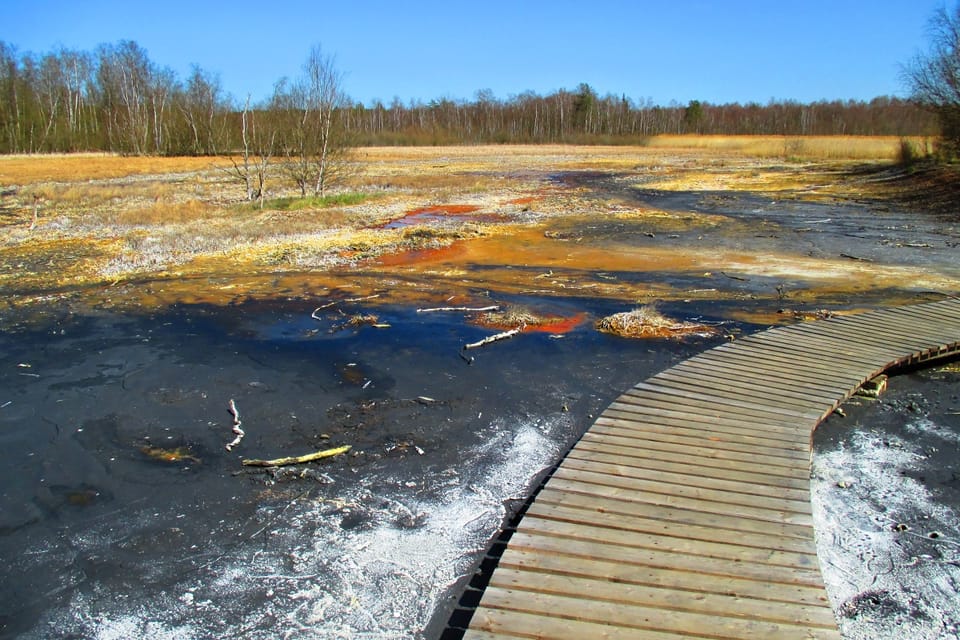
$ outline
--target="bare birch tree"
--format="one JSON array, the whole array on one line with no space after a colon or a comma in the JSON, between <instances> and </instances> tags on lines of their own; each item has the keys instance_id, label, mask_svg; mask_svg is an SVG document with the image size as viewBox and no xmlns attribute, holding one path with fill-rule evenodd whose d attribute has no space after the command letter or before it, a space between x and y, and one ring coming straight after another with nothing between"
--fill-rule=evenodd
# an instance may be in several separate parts
<instances>
[{"instance_id":1,"label":"bare birch tree","mask_svg":"<svg viewBox=\"0 0 960 640\"><path fill-rule=\"evenodd\" d=\"M927 53L918 55L904 69L903 75L911 90L913 99L934 112L940 122L943 152L950 156L960 156L960 2L952 12L942 7L935 12L929 24L931 43Z\"/></svg>"},{"instance_id":2,"label":"bare birch tree","mask_svg":"<svg viewBox=\"0 0 960 640\"><path fill-rule=\"evenodd\" d=\"M249 94L241 113L241 163L234 160L232 174L244 184L247 201L259 200L259 208L263 208L266 189L266 182L271 161L275 151L277 134L275 126L271 126L265 122L260 122L251 108Z\"/></svg>"},{"instance_id":3,"label":"bare birch tree","mask_svg":"<svg viewBox=\"0 0 960 640\"><path fill-rule=\"evenodd\" d=\"M341 178L347 165L349 144L340 119L348 100L342 89L342 76L336 68L334 58L324 54L320 46L313 46L303 68L303 76L291 83L282 81L275 92L273 109L283 120L283 170L294 182L304 197L309 189L317 196L324 195L327 188Z\"/></svg>"}]
</instances>

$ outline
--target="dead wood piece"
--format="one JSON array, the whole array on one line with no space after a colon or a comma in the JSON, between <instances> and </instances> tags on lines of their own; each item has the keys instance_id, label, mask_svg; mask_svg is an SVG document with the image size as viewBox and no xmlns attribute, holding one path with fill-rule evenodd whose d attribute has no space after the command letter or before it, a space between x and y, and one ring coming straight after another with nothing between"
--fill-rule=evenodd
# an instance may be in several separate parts
<instances>
[{"instance_id":1,"label":"dead wood piece","mask_svg":"<svg viewBox=\"0 0 960 640\"><path fill-rule=\"evenodd\" d=\"M333 457L347 452L352 448L349 444L345 446L318 451L313 453L300 456L288 457L268 460L252 459L245 459L241 461L244 466L272 467L306 463L326 458Z\"/></svg>"},{"instance_id":2,"label":"dead wood piece","mask_svg":"<svg viewBox=\"0 0 960 640\"><path fill-rule=\"evenodd\" d=\"M855 256L845 253L840 253L841 257L856 261L867 262L872 262L872 260L868 258Z\"/></svg>"},{"instance_id":3,"label":"dead wood piece","mask_svg":"<svg viewBox=\"0 0 960 640\"><path fill-rule=\"evenodd\" d=\"M500 306L494 305L490 306L477 308L467 307L457 307L451 306L447 307L425 308L418 308L416 313L447 312L486 312L499 310Z\"/></svg>"},{"instance_id":4,"label":"dead wood piece","mask_svg":"<svg viewBox=\"0 0 960 640\"><path fill-rule=\"evenodd\" d=\"M311 317L316 320L321 321L324 319L318 316L317 312L334 306L342 302L353 303L372 299L379 298L381 294L374 294L368 296L349 298L337 301L332 301L318 307L312 312Z\"/></svg>"},{"instance_id":5,"label":"dead wood piece","mask_svg":"<svg viewBox=\"0 0 960 640\"><path fill-rule=\"evenodd\" d=\"M730 279L740 281L749 281L749 279L748 278L732 275L726 273L721 271L720 274Z\"/></svg>"},{"instance_id":6,"label":"dead wood piece","mask_svg":"<svg viewBox=\"0 0 960 640\"><path fill-rule=\"evenodd\" d=\"M511 338L522 332L526 325L524 324L516 328L493 335L476 342L464 345L463 349L467 350L481 347L494 342Z\"/></svg>"},{"instance_id":7,"label":"dead wood piece","mask_svg":"<svg viewBox=\"0 0 960 640\"><path fill-rule=\"evenodd\" d=\"M244 437L245 433L241 426L240 414L233 399L230 399L228 408L234 419L232 431L236 436L231 442L225 445L226 451L231 451L233 447L237 446Z\"/></svg>"}]
</instances>

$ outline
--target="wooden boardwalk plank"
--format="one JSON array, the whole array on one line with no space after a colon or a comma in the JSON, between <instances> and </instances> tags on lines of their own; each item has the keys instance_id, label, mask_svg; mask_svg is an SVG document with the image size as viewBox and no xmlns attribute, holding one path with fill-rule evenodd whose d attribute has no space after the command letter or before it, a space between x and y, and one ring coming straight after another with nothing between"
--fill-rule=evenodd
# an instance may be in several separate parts
<instances>
[{"instance_id":1,"label":"wooden boardwalk plank","mask_svg":"<svg viewBox=\"0 0 960 640\"><path fill-rule=\"evenodd\" d=\"M787 567L809 568L817 566L816 549L811 538L806 544L777 535L773 526L770 534L718 529L679 522L665 522L652 518L643 518L643 504L637 504L638 514L630 514L591 507L582 503L576 503L572 506L537 500L523 518L529 518L534 531L546 521L566 522L582 527L586 523L606 531L608 536L629 534L634 540L645 540L645 546L721 558L739 559L744 562L766 563ZM800 522L785 522L785 524L809 524L810 518L801 514L794 517Z\"/></svg>"},{"instance_id":2,"label":"wooden boardwalk plank","mask_svg":"<svg viewBox=\"0 0 960 640\"><path fill-rule=\"evenodd\" d=\"M800 474L786 475L776 475L768 473L747 471L735 465L728 467L708 466L701 464L692 464L687 460L665 460L654 452L650 453L640 449L625 451L621 449L586 443L581 443L569 452L568 457L586 462L593 462L613 464L628 468L636 468L684 474L700 478L732 481L766 487L807 490L810 479Z\"/></svg>"},{"instance_id":3,"label":"wooden boardwalk plank","mask_svg":"<svg viewBox=\"0 0 960 640\"><path fill-rule=\"evenodd\" d=\"M728 393L750 393L754 395L775 396L792 401L799 406L809 406L810 400L828 403L835 401L837 394L835 389L819 388L797 384L796 380L773 380L769 376L751 375L749 371L742 369L738 371L727 371L705 367L687 361L655 376L650 380L668 380L679 384L694 385Z\"/></svg>"},{"instance_id":4,"label":"wooden boardwalk plank","mask_svg":"<svg viewBox=\"0 0 960 640\"><path fill-rule=\"evenodd\" d=\"M771 438L786 436L791 439L799 433L808 434L808 430L803 429L803 420L769 415L753 415L740 411L727 411L712 404L700 407L693 406L689 404L681 405L670 399L639 399L632 396L624 395L612 403L604 415L614 415L626 419L639 416L673 418L686 418L693 422L739 427L769 434Z\"/></svg>"},{"instance_id":5,"label":"wooden boardwalk plank","mask_svg":"<svg viewBox=\"0 0 960 640\"><path fill-rule=\"evenodd\" d=\"M660 549L647 549L567 535L553 535L557 531L518 531L510 540L509 554L504 554L503 562L517 562L510 557L514 553L526 553L548 556L560 555L585 559L605 560L642 568L689 573L715 580L731 579L770 585L769 598L793 600L782 593L803 593L802 599L806 602L814 598L825 603L827 598L817 569L793 569L789 571L763 564L699 555L684 554Z\"/></svg>"},{"instance_id":6,"label":"wooden boardwalk plank","mask_svg":"<svg viewBox=\"0 0 960 640\"><path fill-rule=\"evenodd\" d=\"M596 426L609 426L626 429L637 428L647 431L661 429L665 432L703 438L713 441L739 442L761 446L774 447L787 451L794 450L809 454L807 439L801 433L793 432L784 433L780 432L772 433L742 425L721 423L707 420L701 421L693 421L663 416L655 416L647 417L637 413L623 414L612 412L606 412L595 421Z\"/></svg>"},{"instance_id":7,"label":"wooden boardwalk plank","mask_svg":"<svg viewBox=\"0 0 960 640\"><path fill-rule=\"evenodd\" d=\"M576 445L578 449L609 453L630 458L650 458L681 463L698 467L704 472L714 469L751 472L760 475L772 476L795 479L808 479L809 472L797 468L797 465L773 465L762 459L743 459L743 456L734 456L722 451L703 449L698 451L682 452L647 441L633 440L626 442L622 439L615 439L590 432Z\"/></svg>"},{"instance_id":8,"label":"wooden boardwalk plank","mask_svg":"<svg viewBox=\"0 0 960 640\"><path fill-rule=\"evenodd\" d=\"M797 465L793 460L773 459L761 459L750 453L711 448L706 441L700 445L684 445L671 442L663 442L642 436L612 434L593 431L589 434L591 442L603 442L620 446L629 449L642 449L648 451L655 451L662 456L674 460L685 460L695 464L716 465L728 462L730 467L741 469L768 469L767 473L774 475L785 475L794 476Z\"/></svg>"},{"instance_id":9,"label":"wooden boardwalk plank","mask_svg":"<svg viewBox=\"0 0 960 640\"><path fill-rule=\"evenodd\" d=\"M625 479L615 484L596 482L596 477L588 472L570 471L552 481L541 499L546 504L556 504L584 509L595 509L610 513L630 514L663 520L683 517L673 521L688 525L703 523L707 526L745 532L750 531L767 534L774 530L776 535L797 537L807 542L811 532L802 528L811 527L809 503L738 493L730 493L681 484L669 485L647 480ZM799 517L800 522L791 526L781 526L787 519Z\"/></svg>"},{"instance_id":10,"label":"wooden boardwalk plank","mask_svg":"<svg viewBox=\"0 0 960 640\"><path fill-rule=\"evenodd\" d=\"M786 378L790 380L813 381L833 389L852 386L860 379L859 371L845 374L829 364L820 362L796 362L783 359L782 354L766 355L757 352L719 351L718 347L710 351L699 354L691 358L690 362L712 366L739 366L780 379Z\"/></svg>"},{"instance_id":11,"label":"wooden boardwalk plank","mask_svg":"<svg viewBox=\"0 0 960 640\"><path fill-rule=\"evenodd\" d=\"M689 604L683 599L676 598L674 590L633 580L613 581L588 575L562 574L506 566L498 571L491 582L492 586L510 590L532 591L580 598L593 601L619 602L625 604L673 611L679 614L688 613L760 619L771 622L808 625L830 629L835 623L831 608L822 604L790 603L754 598L744 595L695 590L696 595Z\"/></svg>"},{"instance_id":12,"label":"wooden boardwalk plank","mask_svg":"<svg viewBox=\"0 0 960 640\"><path fill-rule=\"evenodd\" d=\"M760 619L731 617L680 611L652 606L595 600L586 600L582 597L490 587L484 597L490 608L601 623L634 629L638 631L669 632L723 640L747 637L752 638L777 638L781 640L809 640L813 638L840 638L835 630L802 625L779 624ZM636 633L635 638L650 637Z\"/></svg>"},{"instance_id":13,"label":"wooden boardwalk plank","mask_svg":"<svg viewBox=\"0 0 960 640\"><path fill-rule=\"evenodd\" d=\"M571 450L532 503L506 549L464 637L476 640L511 638L643 638L648 640L778 638L839 638L819 572L809 497L810 440L817 424L865 381L892 366L960 352L960 299L949 300L775 328L709 350L635 385L609 406Z\"/></svg>"},{"instance_id":14,"label":"wooden boardwalk plank","mask_svg":"<svg viewBox=\"0 0 960 640\"><path fill-rule=\"evenodd\" d=\"M713 437L709 428L694 430L685 430L681 428L664 428L657 424L621 421L612 423L608 419L598 420L591 431L594 433L638 438L691 446L702 447L756 454L768 455L774 458L784 458L791 461L800 460L809 460L809 451L804 451L802 442L798 439L795 445L781 441L762 443L761 439L738 436L725 432Z\"/></svg>"}]
</instances>

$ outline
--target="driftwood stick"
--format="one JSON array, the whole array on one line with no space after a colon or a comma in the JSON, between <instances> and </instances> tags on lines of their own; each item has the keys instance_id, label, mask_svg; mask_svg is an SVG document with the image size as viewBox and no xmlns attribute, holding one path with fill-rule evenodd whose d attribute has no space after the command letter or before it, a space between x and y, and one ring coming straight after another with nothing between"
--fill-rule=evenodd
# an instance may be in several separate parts
<instances>
[{"instance_id":1,"label":"driftwood stick","mask_svg":"<svg viewBox=\"0 0 960 640\"><path fill-rule=\"evenodd\" d=\"M511 338L522 332L526 325L524 324L514 329L493 335L476 342L464 345L463 349L467 350L481 347L494 342Z\"/></svg>"},{"instance_id":2,"label":"driftwood stick","mask_svg":"<svg viewBox=\"0 0 960 640\"><path fill-rule=\"evenodd\" d=\"M320 451L313 453L300 456L288 457L268 460L252 459L245 459L241 461L244 466L274 467L305 463L339 455L347 452L352 448L349 444L344 446Z\"/></svg>"},{"instance_id":3,"label":"driftwood stick","mask_svg":"<svg viewBox=\"0 0 960 640\"><path fill-rule=\"evenodd\" d=\"M425 308L418 308L416 313L447 312L481 312L496 311L501 308L497 305L477 308L465 307L447 307Z\"/></svg>"},{"instance_id":4,"label":"driftwood stick","mask_svg":"<svg viewBox=\"0 0 960 640\"><path fill-rule=\"evenodd\" d=\"M318 307L312 312L311 317L316 320L321 321L324 319L317 315L317 312L334 306L343 302L352 303L378 298L380 297L380 294L374 294L368 296L352 298L348 298L336 301L332 301Z\"/></svg>"},{"instance_id":5,"label":"driftwood stick","mask_svg":"<svg viewBox=\"0 0 960 640\"><path fill-rule=\"evenodd\" d=\"M872 260L868 258L862 257L857 256L845 253L840 253L839 255L844 258L856 261L865 262L872 262Z\"/></svg>"},{"instance_id":6,"label":"driftwood stick","mask_svg":"<svg viewBox=\"0 0 960 640\"><path fill-rule=\"evenodd\" d=\"M233 415L234 421L232 431L236 436L231 442L225 445L226 451L231 451L233 447L237 446L244 437L245 433L241 427L240 415L234 400L230 398L229 405L229 412Z\"/></svg>"},{"instance_id":7,"label":"driftwood stick","mask_svg":"<svg viewBox=\"0 0 960 640\"><path fill-rule=\"evenodd\" d=\"M726 273L721 271L720 274L728 278L739 281L749 281L749 279L748 278L732 275Z\"/></svg>"}]
</instances>

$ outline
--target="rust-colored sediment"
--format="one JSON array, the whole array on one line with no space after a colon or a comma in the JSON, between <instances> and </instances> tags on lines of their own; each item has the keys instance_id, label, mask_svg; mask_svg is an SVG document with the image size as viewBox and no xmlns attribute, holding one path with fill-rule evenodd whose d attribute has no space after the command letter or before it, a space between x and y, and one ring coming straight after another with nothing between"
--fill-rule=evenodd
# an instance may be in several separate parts
<instances>
[{"instance_id":1,"label":"rust-colored sediment","mask_svg":"<svg viewBox=\"0 0 960 640\"><path fill-rule=\"evenodd\" d=\"M210 161L61 156L2 159L0 174L6 184L19 185L0 204L0 295L7 306L43 311L58 303L130 311L153 310L175 303L233 304L254 299L302 299L319 302L343 290L357 298L377 294L377 301L424 306L454 299L496 299L499 294L616 299L630 306L656 300L756 300L757 292L744 292L739 280L798 283L784 302L770 284L769 305L728 306L727 318L775 323L797 320L779 308L801 298L807 310L884 291L891 303L916 299L916 291L958 291L960 278L948 270L807 255L806 248L772 254L750 247L757 228L716 215L641 209L621 187L607 192L603 182L555 178L569 171L616 175L623 185L632 171L640 183L660 189L727 191L762 189L780 199L863 198L867 184L845 182L836 162L784 168L779 161L706 149L547 147L362 149L362 175L354 180L355 189L376 189L377 198L361 204L303 213L262 212L243 202L241 189ZM527 330L560 334L584 323L585 316L577 314L527 324ZM43 195L37 228L31 230L33 195ZM514 218L518 206L538 204L523 220ZM717 244L717 234L744 240ZM88 181L109 176L109 184ZM684 239L664 241L678 232ZM130 175L130 185L115 180Z\"/></svg>"}]
</instances>

